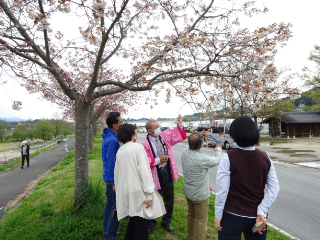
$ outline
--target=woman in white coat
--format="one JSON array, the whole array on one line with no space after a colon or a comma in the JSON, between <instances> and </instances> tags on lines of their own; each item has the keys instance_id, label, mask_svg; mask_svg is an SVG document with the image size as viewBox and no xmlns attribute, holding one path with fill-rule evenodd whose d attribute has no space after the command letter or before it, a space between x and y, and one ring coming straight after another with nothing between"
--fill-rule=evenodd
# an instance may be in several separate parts
<instances>
[{"instance_id":1,"label":"woman in white coat","mask_svg":"<svg viewBox=\"0 0 320 240\"><path fill-rule=\"evenodd\" d=\"M130 124L124 124L119 127L117 134L118 140L124 144L117 152L114 174L116 197L117 215L119 222L129 217L129 222L127 228L126 234L124 239L127 240L131 239L142 240L148 239L148 219L154 219L160 217L166 213L162 199L157 190L155 189L148 159L145 151L143 145L136 143L136 135L134 126Z\"/></svg>"}]
</instances>

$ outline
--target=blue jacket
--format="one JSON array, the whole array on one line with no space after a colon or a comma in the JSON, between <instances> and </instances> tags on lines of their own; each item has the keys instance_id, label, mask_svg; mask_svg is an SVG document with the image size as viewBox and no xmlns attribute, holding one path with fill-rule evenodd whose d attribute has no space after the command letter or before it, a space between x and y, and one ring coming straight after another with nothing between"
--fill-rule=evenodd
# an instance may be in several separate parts
<instances>
[{"instance_id":1,"label":"blue jacket","mask_svg":"<svg viewBox=\"0 0 320 240\"><path fill-rule=\"evenodd\" d=\"M103 172L102 177L103 175L103 180L106 181L111 182L112 185L114 185L114 171L116 158L116 154L121 145L117 138L117 134L112 130L105 128L103 131L102 135L103 139L102 146L102 154L103 168Z\"/></svg>"}]
</instances>

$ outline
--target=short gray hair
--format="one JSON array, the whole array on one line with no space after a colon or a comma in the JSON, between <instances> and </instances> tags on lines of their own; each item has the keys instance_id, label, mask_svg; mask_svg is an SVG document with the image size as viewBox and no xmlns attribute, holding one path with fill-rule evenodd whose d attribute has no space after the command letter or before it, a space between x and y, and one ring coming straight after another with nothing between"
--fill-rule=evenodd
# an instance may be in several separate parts
<instances>
[{"instance_id":1,"label":"short gray hair","mask_svg":"<svg viewBox=\"0 0 320 240\"><path fill-rule=\"evenodd\" d=\"M152 128L152 124L157 121L153 120L149 120L148 122L147 120L146 126L146 130L148 130Z\"/></svg>"},{"instance_id":2,"label":"short gray hair","mask_svg":"<svg viewBox=\"0 0 320 240\"><path fill-rule=\"evenodd\" d=\"M189 148L192 149L198 149L202 144L204 140L202 134L201 134L197 132L194 133L193 133L189 136L188 140Z\"/></svg>"}]
</instances>

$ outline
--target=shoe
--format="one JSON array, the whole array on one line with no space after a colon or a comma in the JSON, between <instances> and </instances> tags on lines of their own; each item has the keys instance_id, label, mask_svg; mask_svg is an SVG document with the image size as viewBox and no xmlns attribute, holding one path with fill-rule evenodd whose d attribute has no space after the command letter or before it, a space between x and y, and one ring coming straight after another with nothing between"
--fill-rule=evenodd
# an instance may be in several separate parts
<instances>
[{"instance_id":1,"label":"shoe","mask_svg":"<svg viewBox=\"0 0 320 240\"><path fill-rule=\"evenodd\" d=\"M29 166L28 164L27 169Z\"/></svg>"},{"instance_id":2,"label":"shoe","mask_svg":"<svg viewBox=\"0 0 320 240\"><path fill-rule=\"evenodd\" d=\"M148 234L153 234L154 232L154 228L148 228Z\"/></svg>"},{"instance_id":3,"label":"shoe","mask_svg":"<svg viewBox=\"0 0 320 240\"><path fill-rule=\"evenodd\" d=\"M165 225L161 223L161 225L163 228L169 232L172 232L173 230L172 226L170 224L166 225Z\"/></svg>"},{"instance_id":4,"label":"shoe","mask_svg":"<svg viewBox=\"0 0 320 240\"><path fill-rule=\"evenodd\" d=\"M21 169L23 169L23 166L21 166Z\"/></svg>"},{"instance_id":5,"label":"shoe","mask_svg":"<svg viewBox=\"0 0 320 240\"><path fill-rule=\"evenodd\" d=\"M117 236L121 236L123 234L121 232L117 232L116 235ZM102 239L105 239L106 235L104 232L102 235Z\"/></svg>"}]
</instances>

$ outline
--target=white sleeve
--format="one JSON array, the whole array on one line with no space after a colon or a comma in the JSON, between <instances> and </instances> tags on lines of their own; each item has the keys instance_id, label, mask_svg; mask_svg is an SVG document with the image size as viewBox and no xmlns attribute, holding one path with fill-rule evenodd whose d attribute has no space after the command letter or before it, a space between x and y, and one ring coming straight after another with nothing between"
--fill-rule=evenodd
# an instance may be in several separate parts
<instances>
[{"instance_id":1,"label":"white sleeve","mask_svg":"<svg viewBox=\"0 0 320 240\"><path fill-rule=\"evenodd\" d=\"M267 178L267 189L265 193L264 197L260 205L258 206L257 211L257 215L262 215L265 217L266 217L269 209L276 199L278 194L280 190L280 188L277 177L275 169L273 163L270 158L269 159L271 163L270 169Z\"/></svg>"},{"instance_id":2,"label":"white sleeve","mask_svg":"<svg viewBox=\"0 0 320 240\"><path fill-rule=\"evenodd\" d=\"M155 166L160 164L161 162L160 163L160 158L158 156L156 159L155 157L154 166Z\"/></svg>"},{"instance_id":3,"label":"white sleeve","mask_svg":"<svg viewBox=\"0 0 320 240\"><path fill-rule=\"evenodd\" d=\"M218 169L216 179L217 191L215 203L215 218L219 220L223 219L222 218L224 208L226 200L228 195L230 184L230 164L229 160L228 155L227 153L224 153L221 159Z\"/></svg>"}]
</instances>

